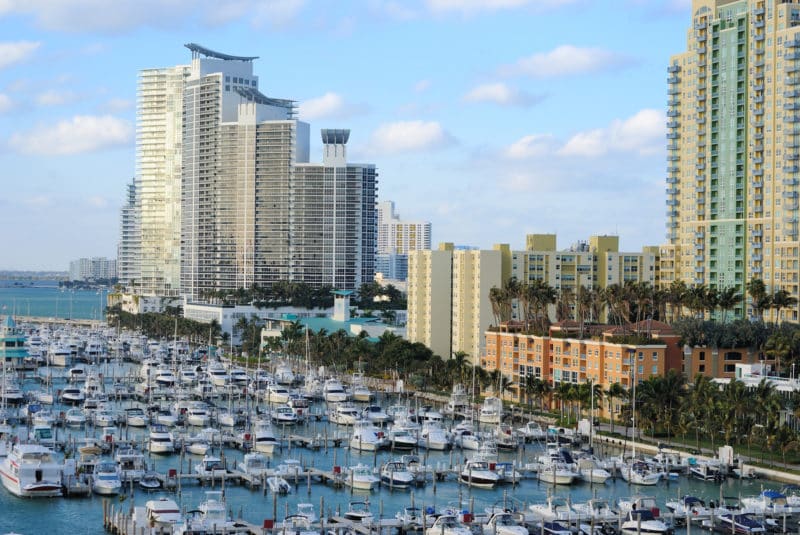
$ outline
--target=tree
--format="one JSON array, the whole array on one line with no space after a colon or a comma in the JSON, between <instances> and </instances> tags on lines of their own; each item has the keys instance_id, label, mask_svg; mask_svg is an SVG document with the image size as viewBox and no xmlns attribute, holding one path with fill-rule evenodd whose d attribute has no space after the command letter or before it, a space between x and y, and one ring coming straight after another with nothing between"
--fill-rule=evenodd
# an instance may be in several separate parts
<instances>
[{"instance_id":1,"label":"tree","mask_svg":"<svg viewBox=\"0 0 800 535\"><path fill-rule=\"evenodd\" d=\"M781 289L775 292L774 292L771 298L771 308L776 309L776 322L782 320L781 311L784 309L793 307L797 305L798 300L794 297L785 289Z\"/></svg>"},{"instance_id":2,"label":"tree","mask_svg":"<svg viewBox=\"0 0 800 535\"><path fill-rule=\"evenodd\" d=\"M770 297L767 293L765 283L760 279L751 279L747 286L747 291L751 298L751 315L754 319L763 320L763 312L770 307L771 301Z\"/></svg>"},{"instance_id":3,"label":"tree","mask_svg":"<svg viewBox=\"0 0 800 535\"><path fill-rule=\"evenodd\" d=\"M731 310L741 301L741 297L736 287L731 286L719 291L717 301L718 306L722 312L722 322L725 323L726 321L727 312Z\"/></svg>"},{"instance_id":4,"label":"tree","mask_svg":"<svg viewBox=\"0 0 800 535\"><path fill-rule=\"evenodd\" d=\"M628 392L619 382L613 382L609 387L605 394L605 396L608 401L608 409L611 417L612 433L614 432L614 426L615 420L614 415L615 413L613 405L614 400L627 398Z\"/></svg>"}]
</instances>

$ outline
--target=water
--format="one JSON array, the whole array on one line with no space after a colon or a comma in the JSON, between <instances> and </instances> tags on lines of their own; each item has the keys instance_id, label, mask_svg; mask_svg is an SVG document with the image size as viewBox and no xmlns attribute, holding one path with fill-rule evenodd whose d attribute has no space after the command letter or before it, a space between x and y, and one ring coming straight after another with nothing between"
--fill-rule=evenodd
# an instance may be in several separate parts
<instances>
[{"instance_id":1,"label":"water","mask_svg":"<svg viewBox=\"0 0 800 535\"><path fill-rule=\"evenodd\" d=\"M11 313L17 315L51 318L94 319L104 319L108 290L78 290L62 289L58 287L58 281L46 280L37 281L19 280L0 280L0 315Z\"/></svg>"},{"instance_id":2,"label":"water","mask_svg":"<svg viewBox=\"0 0 800 535\"><path fill-rule=\"evenodd\" d=\"M569 487L546 485L532 479L526 479L516 486L505 485L493 490L473 489L459 484L452 478L434 485L429 481L424 487L413 489L416 506L424 508L430 506L438 509L454 505L463 510L473 505L476 513L488 507L505 503L521 510L531 503L544 501L548 493L569 496L573 502L584 501L595 495L606 498L613 503L618 498L638 494L654 495L662 508L667 498L689 493L707 499L718 499L720 495L735 496L757 494L765 482L728 480L720 484L700 482L683 476L676 482L662 482L654 487L632 487L620 479L610 481L603 485L580 484ZM132 497L101 498L95 495L91 497L29 500L16 498L0 487L0 533L12 531L25 535L39 533L104 534L102 523L102 499L109 499L118 507L143 506L146 501L164 495L172 498L185 510L193 510L204 498L207 488L193 483L183 485L181 496L163 491L148 493L136 488ZM281 519L288 513L295 514L297 502L311 502L319 516L321 499L325 505L325 513L347 510L349 501L369 499L375 517L382 511L384 518L390 518L411 502L411 491L382 489L366 493L345 488L337 489L312 481L309 491L304 478L300 480L289 496L279 496L275 502L269 491L265 496L260 489L250 490L245 486L227 485L226 492L227 505L234 518L242 518L257 525L269 518ZM350 466L360 463L378 466L385 460L400 456L391 452L367 453L350 452L346 447L324 449L316 452L300 448L285 448L271 457L273 466L286 458L299 459L303 465L329 470L335 465ZM323 422L314 422L285 429L286 434L349 436L347 428ZM420 457L432 466L448 466L459 463L463 454L457 452L420 452ZM181 468L179 455L163 456L150 454L147 460L161 472ZM501 456L501 460L528 462L535 460L541 451L539 445L526 445L522 452ZM77 437L99 436L101 430L88 427L82 430L56 430L59 437L71 434ZM123 436L144 442L147 430L121 427ZM226 448L224 452L230 469L243 457L243 452ZM189 459L193 467L202 458L186 454L182 472L189 472ZM105 367L102 371L109 382L122 373ZM132 401L120 402L118 409L139 404ZM29 378L24 383L26 388L32 388L37 382ZM54 388L63 388L63 379L54 379ZM56 404L54 412L67 409ZM186 429L188 434L195 434L198 429ZM25 434L21 426L18 433Z\"/></svg>"}]
</instances>

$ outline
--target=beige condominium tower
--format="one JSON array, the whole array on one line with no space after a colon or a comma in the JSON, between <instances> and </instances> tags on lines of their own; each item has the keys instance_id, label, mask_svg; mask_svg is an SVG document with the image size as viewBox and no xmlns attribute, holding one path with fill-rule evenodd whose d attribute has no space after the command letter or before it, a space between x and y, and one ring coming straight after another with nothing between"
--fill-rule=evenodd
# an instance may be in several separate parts
<instances>
[{"instance_id":1,"label":"beige condominium tower","mask_svg":"<svg viewBox=\"0 0 800 535\"><path fill-rule=\"evenodd\" d=\"M734 286L744 298L734 311L737 317L752 316L746 289L749 280L762 279L770 293L782 289L798 297L798 181L800 177L800 3L786 0L693 0L685 52L672 56L667 69L667 242L661 249L660 279L663 286L680 279L689 285L701 284L722 289ZM765 319L798 321L798 307L769 312Z\"/></svg>"}]
</instances>

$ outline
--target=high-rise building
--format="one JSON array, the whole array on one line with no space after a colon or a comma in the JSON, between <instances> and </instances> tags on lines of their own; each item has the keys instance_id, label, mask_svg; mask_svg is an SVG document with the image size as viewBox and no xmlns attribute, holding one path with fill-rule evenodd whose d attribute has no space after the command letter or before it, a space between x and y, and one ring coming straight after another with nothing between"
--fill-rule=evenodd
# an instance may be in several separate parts
<instances>
[{"instance_id":1,"label":"high-rise building","mask_svg":"<svg viewBox=\"0 0 800 535\"><path fill-rule=\"evenodd\" d=\"M436 354L446 359L458 352L465 352L472 363L478 364L485 342L484 333L492 322L492 307L489 298L489 289L493 286L502 286L504 267L510 262L510 251L507 245L495 245L494 250L456 250L452 243L441 243L438 250L411 250L409 256L407 337L410 341L424 343Z\"/></svg>"},{"instance_id":2,"label":"high-rise building","mask_svg":"<svg viewBox=\"0 0 800 535\"><path fill-rule=\"evenodd\" d=\"M794 0L693 0L691 25L687 33L687 50L671 58L667 71L667 243L662 246L660 276L663 286L680 279L689 285L702 284L721 289L735 286L744 299L734 310L736 316L752 315L746 289L749 280L762 279L771 293L781 289L798 298L798 203L800 172L800 5ZM779 320L798 321L798 306L781 310Z\"/></svg>"},{"instance_id":3,"label":"high-rise building","mask_svg":"<svg viewBox=\"0 0 800 535\"><path fill-rule=\"evenodd\" d=\"M133 203L137 215L138 237L123 238L122 249L139 251L134 291L147 295L183 295L193 301L206 298L216 291L267 285L281 279L351 289L373 278L376 231L375 198L377 175L374 165L346 163L345 150L349 130L323 131L325 158L323 164L309 164L309 124L296 120L294 101L267 97L259 91L258 77L253 73L253 58L219 53L195 44L187 45L193 56L190 65L142 71L139 79L136 186Z\"/></svg>"},{"instance_id":4,"label":"high-rise building","mask_svg":"<svg viewBox=\"0 0 800 535\"><path fill-rule=\"evenodd\" d=\"M120 239L117 253L117 275L121 284L128 286L131 282L140 280L140 271L139 266L141 261L140 248L141 241L138 217L139 213L136 192L135 179L127 187L126 199L121 211Z\"/></svg>"},{"instance_id":5,"label":"high-rise building","mask_svg":"<svg viewBox=\"0 0 800 535\"><path fill-rule=\"evenodd\" d=\"M431 248L431 222L421 222L403 221L395 211L394 201L384 201L378 204L378 230L376 264L375 272L381 272L385 279L405 281L408 275L408 253L413 250L425 250Z\"/></svg>"},{"instance_id":6,"label":"high-rise building","mask_svg":"<svg viewBox=\"0 0 800 535\"><path fill-rule=\"evenodd\" d=\"M117 277L117 260L97 257L91 258L82 258L70 262L69 276L71 281L89 281L103 279L113 279Z\"/></svg>"},{"instance_id":7,"label":"high-rise building","mask_svg":"<svg viewBox=\"0 0 800 535\"><path fill-rule=\"evenodd\" d=\"M139 241L134 245L126 245L123 240L123 248L139 251L138 272L127 277L126 282L135 293L154 296L178 296L180 284L180 235L183 102L183 89L190 67L182 65L174 67L142 70L139 75L137 96L136 194L138 233L130 238Z\"/></svg>"}]
</instances>

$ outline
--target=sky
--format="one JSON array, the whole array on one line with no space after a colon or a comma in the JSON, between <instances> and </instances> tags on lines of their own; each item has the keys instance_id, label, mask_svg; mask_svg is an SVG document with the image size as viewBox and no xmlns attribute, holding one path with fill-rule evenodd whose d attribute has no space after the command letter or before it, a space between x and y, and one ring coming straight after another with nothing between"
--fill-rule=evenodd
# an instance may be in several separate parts
<instances>
[{"instance_id":1,"label":"sky","mask_svg":"<svg viewBox=\"0 0 800 535\"><path fill-rule=\"evenodd\" d=\"M595 234L619 234L622 250L635 251L665 242L665 146L666 68L670 56L685 49L691 0L115 0L0 0L0 225L3 235L0 269L66 270L71 259L94 256L115 257L126 186L135 174L136 100L137 73L142 69L188 64L191 52L182 45L193 42L223 53L259 57L254 64L260 90L268 96L298 101L300 118L312 124L311 161L321 161L320 128L350 128L349 161L376 164L379 174L379 200L393 200L402 219L432 222L434 247L444 241L487 248L498 242L522 249L527 233L557 233L559 249Z\"/></svg>"}]
</instances>

